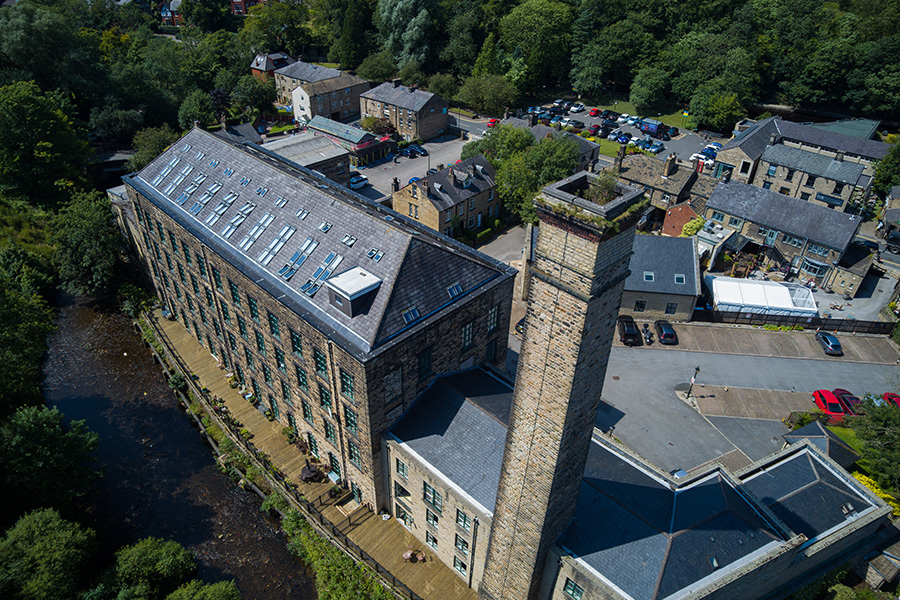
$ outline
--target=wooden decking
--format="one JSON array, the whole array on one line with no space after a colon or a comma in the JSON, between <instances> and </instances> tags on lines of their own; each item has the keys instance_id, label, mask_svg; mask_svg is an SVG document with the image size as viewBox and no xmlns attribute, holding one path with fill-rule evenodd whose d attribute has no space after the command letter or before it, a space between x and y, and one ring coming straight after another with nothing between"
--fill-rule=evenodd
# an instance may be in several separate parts
<instances>
[{"instance_id":1,"label":"wooden decking","mask_svg":"<svg viewBox=\"0 0 900 600\"><path fill-rule=\"evenodd\" d=\"M254 446L268 455L272 463L284 473L287 480L297 484L299 492L338 530L414 593L426 599L437 598L444 600L475 600L477 596L460 575L434 557L433 553L393 518L386 521L366 507L361 507L347 515L354 505L339 507L327 495L332 483L327 480L323 483L302 483L299 477L301 470L311 456L300 453L296 445L289 444L281 432L284 425L266 420L264 415L228 385L225 372L211 355L179 322L165 320L157 309L151 315L160 342L177 355L194 376L199 385L208 389L210 397L217 396L224 401L232 415L253 433L252 442ZM410 549L424 552L426 559L422 562L407 562L402 554Z\"/></svg>"}]
</instances>

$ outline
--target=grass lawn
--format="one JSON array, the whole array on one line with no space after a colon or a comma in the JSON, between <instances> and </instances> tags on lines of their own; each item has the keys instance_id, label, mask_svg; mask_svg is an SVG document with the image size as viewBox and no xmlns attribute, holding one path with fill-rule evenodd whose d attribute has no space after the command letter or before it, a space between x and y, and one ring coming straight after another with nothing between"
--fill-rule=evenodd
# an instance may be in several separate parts
<instances>
[{"instance_id":1,"label":"grass lawn","mask_svg":"<svg viewBox=\"0 0 900 600\"><path fill-rule=\"evenodd\" d=\"M648 118L655 118L668 125L680 128L685 128L687 117L683 117L681 108L666 107L662 109L668 111L660 114L660 110L643 113L637 110L633 104L624 100L616 100L610 97L604 98L602 97L597 99L584 101L590 106L605 109L614 110L620 113L626 113L632 115L636 114Z\"/></svg>"},{"instance_id":2,"label":"grass lawn","mask_svg":"<svg viewBox=\"0 0 900 600\"><path fill-rule=\"evenodd\" d=\"M606 139L589 138L600 144L599 154L615 158L619 151L620 145L619 143Z\"/></svg>"},{"instance_id":3,"label":"grass lawn","mask_svg":"<svg viewBox=\"0 0 900 600\"><path fill-rule=\"evenodd\" d=\"M290 123L289 124L279 125L271 127L269 131L270 134L280 133L280 132L292 130L297 126Z\"/></svg>"},{"instance_id":4,"label":"grass lawn","mask_svg":"<svg viewBox=\"0 0 900 600\"><path fill-rule=\"evenodd\" d=\"M848 427L844 427L828 426L827 428L835 434L855 451L862 456L862 442L852 428ZM868 463L864 458L856 462L856 467L862 472L867 475L871 474L871 469Z\"/></svg>"},{"instance_id":5,"label":"grass lawn","mask_svg":"<svg viewBox=\"0 0 900 600\"><path fill-rule=\"evenodd\" d=\"M330 62L315 62L311 64L314 64L320 66L331 68L335 68L336 69L340 67L340 63Z\"/></svg>"}]
</instances>

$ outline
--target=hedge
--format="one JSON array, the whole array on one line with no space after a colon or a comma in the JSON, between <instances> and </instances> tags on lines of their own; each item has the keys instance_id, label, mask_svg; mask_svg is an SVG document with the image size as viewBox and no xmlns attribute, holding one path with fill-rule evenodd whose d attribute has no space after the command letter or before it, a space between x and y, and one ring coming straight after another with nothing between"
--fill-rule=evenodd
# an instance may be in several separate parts
<instances>
[{"instance_id":1,"label":"hedge","mask_svg":"<svg viewBox=\"0 0 900 600\"><path fill-rule=\"evenodd\" d=\"M488 239L492 236L493 232L491 228L487 228L480 232L476 236L476 240L479 244L484 243L484 241Z\"/></svg>"}]
</instances>

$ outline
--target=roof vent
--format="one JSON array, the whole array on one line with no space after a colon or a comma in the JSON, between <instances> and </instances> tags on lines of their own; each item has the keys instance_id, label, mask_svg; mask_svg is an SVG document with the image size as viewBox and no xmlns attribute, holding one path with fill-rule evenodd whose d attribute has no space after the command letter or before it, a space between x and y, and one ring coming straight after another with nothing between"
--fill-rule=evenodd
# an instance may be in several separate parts
<instances>
[{"instance_id":1,"label":"roof vent","mask_svg":"<svg viewBox=\"0 0 900 600\"><path fill-rule=\"evenodd\" d=\"M711 566L714 570L716 570L721 567L720 566L717 560L716 556L712 556L708 558Z\"/></svg>"}]
</instances>

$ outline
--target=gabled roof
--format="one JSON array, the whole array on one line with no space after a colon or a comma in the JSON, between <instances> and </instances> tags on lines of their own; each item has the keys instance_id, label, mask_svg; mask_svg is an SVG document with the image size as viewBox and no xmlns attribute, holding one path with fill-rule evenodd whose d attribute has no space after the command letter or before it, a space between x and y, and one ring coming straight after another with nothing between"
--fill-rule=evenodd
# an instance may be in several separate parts
<instances>
[{"instance_id":1,"label":"gabled roof","mask_svg":"<svg viewBox=\"0 0 900 600\"><path fill-rule=\"evenodd\" d=\"M237 145L195 128L140 172L124 178L125 182L198 238L202 243L348 352L362 360L436 320L474 296L513 276L514 270L371 201L303 167L289 163L256 145ZM351 318L330 304L328 294L319 291L326 279L361 266L383 282L366 311ZM415 306L418 316L407 321L400 313ZM463 293L452 297L446 289L459 282Z\"/></svg>"},{"instance_id":2,"label":"gabled roof","mask_svg":"<svg viewBox=\"0 0 900 600\"><path fill-rule=\"evenodd\" d=\"M587 139L569 132L540 124L533 126L530 125L530 121L513 117L503 119L502 124L507 124L522 129L529 129L537 141L548 136L556 137L563 136L573 140L576 144L580 154L591 154L595 149L600 147L598 144Z\"/></svg>"},{"instance_id":3,"label":"gabled roof","mask_svg":"<svg viewBox=\"0 0 900 600\"><path fill-rule=\"evenodd\" d=\"M671 173L667 177L663 176L666 162L643 154L635 154L624 158L619 178L632 182L642 187L648 187L661 190L676 197L680 195L692 182L696 178L695 171L689 167L676 165Z\"/></svg>"},{"instance_id":4,"label":"gabled roof","mask_svg":"<svg viewBox=\"0 0 900 600\"><path fill-rule=\"evenodd\" d=\"M786 442L792 444L807 439L842 467L847 468L858 460L860 456L833 432L826 427L818 420L783 435Z\"/></svg>"},{"instance_id":5,"label":"gabled roof","mask_svg":"<svg viewBox=\"0 0 900 600\"><path fill-rule=\"evenodd\" d=\"M630 274L625 282L625 291L676 295L696 296L700 294L699 261L695 237L679 238L665 236L643 235L636 235L634 239L633 252L630 262Z\"/></svg>"},{"instance_id":6,"label":"gabled roof","mask_svg":"<svg viewBox=\"0 0 900 600\"><path fill-rule=\"evenodd\" d=\"M368 84L367 80L362 79L353 75L341 71L339 76L303 84L300 86L309 96L313 96L356 86L362 84Z\"/></svg>"},{"instance_id":7,"label":"gabled roof","mask_svg":"<svg viewBox=\"0 0 900 600\"><path fill-rule=\"evenodd\" d=\"M841 252L845 250L859 227L860 219L854 216L781 194L732 180L727 183L720 183L707 203L707 207L793 236L807 239L816 244L835 249Z\"/></svg>"},{"instance_id":8,"label":"gabled roof","mask_svg":"<svg viewBox=\"0 0 900 600\"><path fill-rule=\"evenodd\" d=\"M349 152L326 136L320 135L308 131L301 133L275 139L262 144L264 148L302 166L309 167L324 160L349 154Z\"/></svg>"},{"instance_id":9,"label":"gabled roof","mask_svg":"<svg viewBox=\"0 0 900 600\"><path fill-rule=\"evenodd\" d=\"M740 133L730 140L723 146L722 150L725 151L735 148L739 148L749 157L753 160L757 160L763 153L765 149L770 143L771 136L778 133L775 117L770 117L750 125L747 129Z\"/></svg>"},{"instance_id":10,"label":"gabled roof","mask_svg":"<svg viewBox=\"0 0 900 600\"><path fill-rule=\"evenodd\" d=\"M256 55L251 64L251 68L263 71L272 71L278 68L282 68L295 62L295 60L288 55L282 52Z\"/></svg>"},{"instance_id":11,"label":"gabled roof","mask_svg":"<svg viewBox=\"0 0 900 600\"><path fill-rule=\"evenodd\" d=\"M391 430L390 435L433 467L447 480L462 490L489 513L494 513L512 398L512 387L481 368L470 371L439 379L421 395L415 403Z\"/></svg>"},{"instance_id":12,"label":"gabled roof","mask_svg":"<svg viewBox=\"0 0 900 600\"><path fill-rule=\"evenodd\" d=\"M337 77L341 74L340 70L299 61L277 69L274 73L305 82L314 82Z\"/></svg>"},{"instance_id":13,"label":"gabled roof","mask_svg":"<svg viewBox=\"0 0 900 600\"><path fill-rule=\"evenodd\" d=\"M844 160L839 161L829 156L810 152L800 149L780 144L766 148L761 157L763 161L816 176L825 178L850 185L858 185L865 169L864 165Z\"/></svg>"},{"instance_id":14,"label":"gabled roof","mask_svg":"<svg viewBox=\"0 0 900 600\"><path fill-rule=\"evenodd\" d=\"M353 144L359 144L365 141L377 139L373 134L359 128L348 125L317 115L308 124L309 128L329 134Z\"/></svg>"},{"instance_id":15,"label":"gabled roof","mask_svg":"<svg viewBox=\"0 0 900 600\"><path fill-rule=\"evenodd\" d=\"M218 130L213 133L218 136L238 143L249 142L258 144L262 142L262 138L252 123L244 123L232 126L228 126L225 130Z\"/></svg>"},{"instance_id":16,"label":"gabled roof","mask_svg":"<svg viewBox=\"0 0 900 600\"><path fill-rule=\"evenodd\" d=\"M420 111L436 94L413 87L409 87L400 85L395 86L392 82L386 82L361 94L361 98L366 98L416 112Z\"/></svg>"},{"instance_id":17,"label":"gabled roof","mask_svg":"<svg viewBox=\"0 0 900 600\"><path fill-rule=\"evenodd\" d=\"M495 187L495 169L483 155L478 155L459 163L453 165L410 185L426 186L428 199L439 212L461 204L476 195ZM466 180L470 181L468 187L463 187Z\"/></svg>"}]
</instances>

